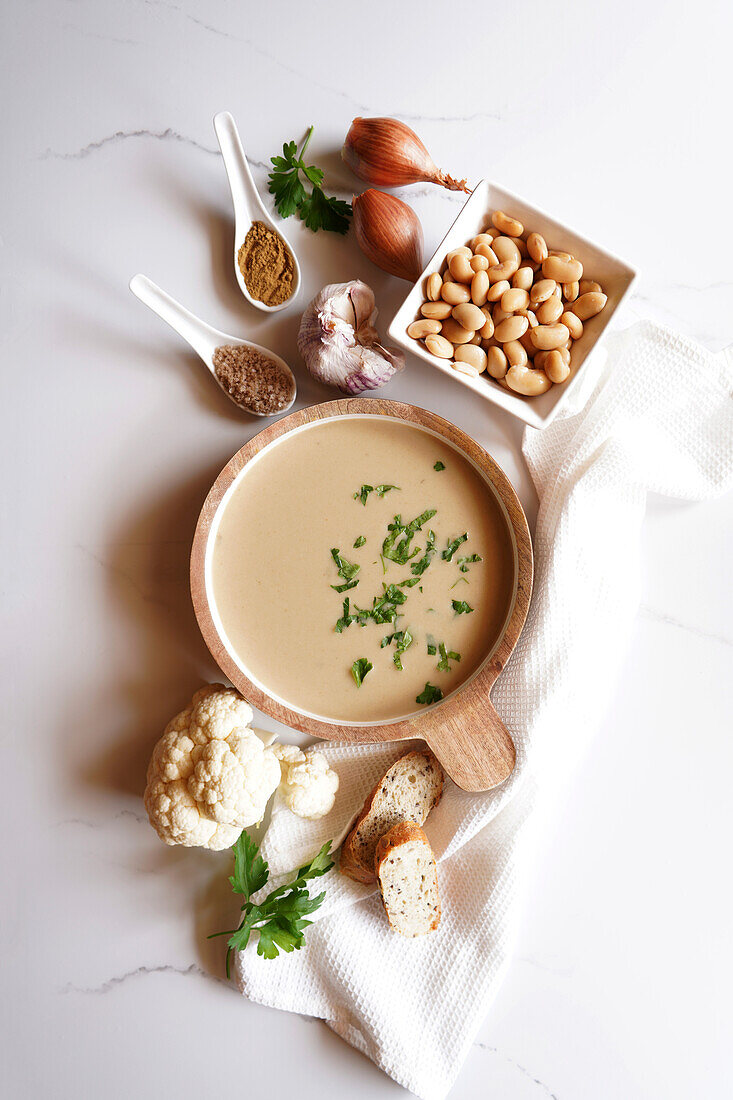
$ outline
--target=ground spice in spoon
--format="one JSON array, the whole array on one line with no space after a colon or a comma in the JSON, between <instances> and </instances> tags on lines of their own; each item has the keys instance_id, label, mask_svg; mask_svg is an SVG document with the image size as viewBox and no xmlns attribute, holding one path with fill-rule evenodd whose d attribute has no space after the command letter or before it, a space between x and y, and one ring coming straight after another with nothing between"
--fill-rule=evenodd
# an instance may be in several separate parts
<instances>
[{"instance_id":1,"label":"ground spice in spoon","mask_svg":"<svg viewBox=\"0 0 733 1100\"><path fill-rule=\"evenodd\" d=\"M293 397L293 381L281 368L277 362L253 348L245 345L224 345L216 348L212 360L216 376L223 388L236 403L247 410L264 415L272 415L289 405Z\"/></svg>"},{"instance_id":2,"label":"ground spice in spoon","mask_svg":"<svg viewBox=\"0 0 733 1100\"><path fill-rule=\"evenodd\" d=\"M260 220L252 223L238 254L238 263L246 287L251 297L269 306L276 306L287 300L292 294L295 269L293 255L283 239L273 230Z\"/></svg>"}]
</instances>

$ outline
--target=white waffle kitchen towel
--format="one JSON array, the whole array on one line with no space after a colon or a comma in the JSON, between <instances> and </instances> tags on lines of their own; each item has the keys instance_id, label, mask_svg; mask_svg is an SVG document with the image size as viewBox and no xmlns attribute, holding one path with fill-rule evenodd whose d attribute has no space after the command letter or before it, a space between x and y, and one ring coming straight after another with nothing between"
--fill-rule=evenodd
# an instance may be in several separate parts
<instances>
[{"instance_id":1,"label":"white waffle kitchen towel","mask_svg":"<svg viewBox=\"0 0 733 1100\"><path fill-rule=\"evenodd\" d=\"M541 431L526 430L523 450L541 502L534 540L536 567L534 596L523 636L491 697L517 744L517 764L511 779L491 793L469 796L447 781L444 797L425 827L438 857L443 916L436 934L408 941L389 931L377 893L332 871L316 884L327 890L327 900L301 951L270 962L257 956L253 944L236 960L240 990L255 1002L320 1018L402 1085L424 1100L441 1100L449 1092L503 976L512 949L523 838L539 790L554 790L559 773L566 773L598 723L625 650L639 600L639 542L648 491L692 501L713 497L733 485L733 355L712 353L648 323L641 323L609 340L607 363L585 407ZM263 846L274 876L296 868L332 836L340 840L376 779L407 745L353 746L326 742L320 747L341 775L341 786L334 811L319 822L304 822L276 804Z\"/></svg>"}]
</instances>

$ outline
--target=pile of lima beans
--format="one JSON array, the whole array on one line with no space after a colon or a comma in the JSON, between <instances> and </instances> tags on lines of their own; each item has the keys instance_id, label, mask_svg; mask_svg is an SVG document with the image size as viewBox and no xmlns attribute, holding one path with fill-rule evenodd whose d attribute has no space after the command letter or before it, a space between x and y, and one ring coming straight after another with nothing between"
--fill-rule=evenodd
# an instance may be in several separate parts
<instances>
[{"instance_id":1,"label":"pile of lima beans","mask_svg":"<svg viewBox=\"0 0 733 1100\"><path fill-rule=\"evenodd\" d=\"M447 255L442 271L428 275L420 318L407 328L409 337L423 341L429 353L451 362L455 370L477 378L484 371L506 388L524 396L536 396L567 380L570 373L572 343L582 337L584 322L600 313L608 301L599 284L583 278L583 265L566 251L549 250L545 239L502 211L495 211L486 230Z\"/></svg>"}]
</instances>

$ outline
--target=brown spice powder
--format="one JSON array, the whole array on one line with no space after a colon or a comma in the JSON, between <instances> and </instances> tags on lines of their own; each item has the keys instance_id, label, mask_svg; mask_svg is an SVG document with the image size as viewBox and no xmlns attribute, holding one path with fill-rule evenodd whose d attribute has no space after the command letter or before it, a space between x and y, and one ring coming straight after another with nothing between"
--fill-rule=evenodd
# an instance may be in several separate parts
<instances>
[{"instance_id":1,"label":"brown spice powder","mask_svg":"<svg viewBox=\"0 0 733 1100\"><path fill-rule=\"evenodd\" d=\"M293 381L275 361L253 348L242 345L224 345L216 348L212 360L216 375L224 389L238 405L264 415L271 415L287 406L293 398Z\"/></svg>"},{"instance_id":2,"label":"brown spice powder","mask_svg":"<svg viewBox=\"0 0 733 1100\"><path fill-rule=\"evenodd\" d=\"M251 226L238 253L238 263L247 289L251 297L269 306L279 305L290 297L293 289L294 267L294 259L290 250L280 236L261 221L255 221Z\"/></svg>"}]
</instances>

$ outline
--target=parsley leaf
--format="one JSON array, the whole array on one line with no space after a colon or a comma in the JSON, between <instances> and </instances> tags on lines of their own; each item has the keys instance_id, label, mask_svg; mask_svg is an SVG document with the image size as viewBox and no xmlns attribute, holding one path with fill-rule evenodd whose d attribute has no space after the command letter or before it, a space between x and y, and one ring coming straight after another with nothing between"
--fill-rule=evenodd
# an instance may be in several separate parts
<instances>
[{"instance_id":1,"label":"parsley leaf","mask_svg":"<svg viewBox=\"0 0 733 1100\"><path fill-rule=\"evenodd\" d=\"M401 671L403 670L401 659L401 655L406 651L413 642L413 637L408 629L396 632L383 638L380 644L381 649L395 641L396 648L393 658L396 668Z\"/></svg>"},{"instance_id":2,"label":"parsley leaf","mask_svg":"<svg viewBox=\"0 0 733 1100\"><path fill-rule=\"evenodd\" d=\"M354 661L351 667L351 673L357 687L361 686L365 677L373 667L372 663L365 657L361 657Z\"/></svg>"},{"instance_id":3,"label":"parsley leaf","mask_svg":"<svg viewBox=\"0 0 733 1100\"><path fill-rule=\"evenodd\" d=\"M414 535L415 532L421 529L425 522L433 517L437 511L436 509L427 509L419 516L414 519L408 524L406 529L408 533Z\"/></svg>"},{"instance_id":4,"label":"parsley leaf","mask_svg":"<svg viewBox=\"0 0 733 1100\"><path fill-rule=\"evenodd\" d=\"M275 204L281 216L286 218L294 214L300 205L308 196L299 178L300 162L297 156L297 147L295 141L283 144L283 157L277 156L271 158L273 169L268 178L269 182L269 190L275 197ZM304 147L310 136L312 127Z\"/></svg>"},{"instance_id":5,"label":"parsley leaf","mask_svg":"<svg viewBox=\"0 0 733 1100\"><path fill-rule=\"evenodd\" d=\"M468 564L480 562L483 560L481 556L474 553L473 555L458 558L457 563L461 572L464 573L468 572Z\"/></svg>"},{"instance_id":6,"label":"parsley leaf","mask_svg":"<svg viewBox=\"0 0 733 1100\"><path fill-rule=\"evenodd\" d=\"M445 464L439 460L434 465L434 470L439 472L446 469Z\"/></svg>"},{"instance_id":7,"label":"parsley leaf","mask_svg":"<svg viewBox=\"0 0 733 1100\"><path fill-rule=\"evenodd\" d=\"M383 542L382 551L384 557L401 565L405 564L419 553L419 549L410 552L411 543L417 531L421 529L424 524L436 514L436 509L428 509L406 525L402 523L401 516L396 514L392 523L387 525L389 533Z\"/></svg>"},{"instance_id":8,"label":"parsley leaf","mask_svg":"<svg viewBox=\"0 0 733 1100\"><path fill-rule=\"evenodd\" d=\"M335 632L342 633L344 629L351 625L352 622L356 621L357 616L350 613L350 601L348 597L343 600L342 616L337 622L335 626Z\"/></svg>"},{"instance_id":9,"label":"parsley leaf","mask_svg":"<svg viewBox=\"0 0 733 1100\"><path fill-rule=\"evenodd\" d=\"M416 703L428 705L438 702L443 698L443 691L438 687L426 682L424 689L416 698Z\"/></svg>"},{"instance_id":10,"label":"parsley leaf","mask_svg":"<svg viewBox=\"0 0 733 1100\"><path fill-rule=\"evenodd\" d=\"M413 562L410 567L413 574L418 577L422 575L429 566L435 551L435 532L429 529L424 556L416 562Z\"/></svg>"},{"instance_id":11,"label":"parsley leaf","mask_svg":"<svg viewBox=\"0 0 733 1100\"><path fill-rule=\"evenodd\" d=\"M302 919L319 908L325 897L325 891L312 898L305 887L307 880L323 875L334 866L329 854L331 842L325 844L311 861L298 869L294 879L272 891L257 905L251 901L251 896L265 887L269 876L268 864L259 856L258 846L244 830L233 847L235 863L234 873L229 880L233 890L246 898L240 909L243 915L238 929L211 934L208 938L229 935L226 958L226 975L230 978L230 964L232 951L245 949L254 930L260 935L256 953L269 959L276 958L281 950L288 953L301 947L304 940L304 929L313 922Z\"/></svg>"},{"instance_id":12,"label":"parsley leaf","mask_svg":"<svg viewBox=\"0 0 733 1100\"><path fill-rule=\"evenodd\" d=\"M397 617L397 607L405 602L407 598L406 594L395 584L386 585L383 581L383 596L373 597L372 609L365 609L357 608L356 619L362 627L370 620L377 624L393 623Z\"/></svg>"},{"instance_id":13,"label":"parsley leaf","mask_svg":"<svg viewBox=\"0 0 733 1100\"><path fill-rule=\"evenodd\" d=\"M464 534L449 542L446 548L442 552L440 557L444 560L451 561L454 554L461 544L468 540L468 534L464 532Z\"/></svg>"},{"instance_id":14,"label":"parsley leaf","mask_svg":"<svg viewBox=\"0 0 733 1100\"><path fill-rule=\"evenodd\" d=\"M361 501L362 505L366 505L369 494L373 492L377 493L378 497L383 498L386 493L394 489L399 490L399 486L388 484L382 484L375 487L367 484L363 484L358 492L353 494L353 499Z\"/></svg>"},{"instance_id":15,"label":"parsley leaf","mask_svg":"<svg viewBox=\"0 0 733 1100\"><path fill-rule=\"evenodd\" d=\"M363 546L367 541L365 536L361 535L355 539L353 544L353 548L359 548Z\"/></svg>"},{"instance_id":16,"label":"parsley leaf","mask_svg":"<svg viewBox=\"0 0 733 1100\"><path fill-rule=\"evenodd\" d=\"M442 659L437 663L437 668L442 671L451 671L450 660L460 662L461 658L459 654L454 651L447 651L445 644L442 641L439 646L440 658Z\"/></svg>"},{"instance_id":17,"label":"parsley leaf","mask_svg":"<svg viewBox=\"0 0 733 1100\"><path fill-rule=\"evenodd\" d=\"M284 925L275 920L271 920L259 927L259 938L257 948L257 954L267 959L275 959L281 950L288 953L301 948L304 938L302 930L313 922L306 921L298 921L295 928Z\"/></svg>"},{"instance_id":18,"label":"parsley leaf","mask_svg":"<svg viewBox=\"0 0 733 1100\"><path fill-rule=\"evenodd\" d=\"M395 665L398 670L403 670L403 666L401 660L401 656L410 646L413 642L413 637L407 629L400 633L400 637L396 637L396 650L393 659Z\"/></svg>"},{"instance_id":19,"label":"parsley leaf","mask_svg":"<svg viewBox=\"0 0 733 1100\"><path fill-rule=\"evenodd\" d=\"M295 141L283 144L283 155L271 157L273 169L268 178L269 191L274 195L276 208L282 217L286 218L297 212L308 228L315 232L321 229L333 231L342 234L347 232L352 211L350 204L335 197L326 197L322 187L324 173L319 167L304 164L304 154L312 136L314 127L310 126L299 153ZM308 194L300 178L300 172L312 184L312 192Z\"/></svg>"},{"instance_id":20,"label":"parsley leaf","mask_svg":"<svg viewBox=\"0 0 733 1100\"><path fill-rule=\"evenodd\" d=\"M359 564L349 562L341 556L339 548L331 548L331 555L338 568L338 574L346 580L350 580L359 572L360 568Z\"/></svg>"},{"instance_id":21,"label":"parsley leaf","mask_svg":"<svg viewBox=\"0 0 733 1100\"><path fill-rule=\"evenodd\" d=\"M471 613L475 610L465 601L464 601L452 600L452 607L456 614Z\"/></svg>"},{"instance_id":22,"label":"parsley leaf","mask_svg":"<svg viewBox=\"0 0 733 1100\"><path fill-rule=\"evenodd\" d=\"M258 854L258 846L245 830L243 831L233 847L235 863L234 873L229 879L233 892L241 894L247 898L264 887L268 879L269 873L268 865Z\"/></svg>"},{"instance_id":23,"label":"parsley leaf","mask_svg":"<svg viewBox=\"0 0 733 1100\"><path fill-rule=\"evenodd\" d=\"M321 229L338 233L343 235L347 233L349 228L349 219L352 214L352 208L350 204L333 196L327 197L320 186L314 185L310 197L306 197L301 203L298 209L299 217L311 231L316 232Z\"/></svg>"},{"instance_id":24,"label":"parsley leaf","mask_svg":"<svg viewBox=\"0 0 733 1100\"><path fill-rule=\"evenodd\" d=\"M342 593L346 591L350 590L354 588L359 584L359 580L352 580L340 585L330 585L331 588L338 593Z\"/></svg>"},{"instance_id":25,"label":"parsley leaf","mask_svg":"<svg viewBox=\"0 0 733 1100\"><path fill-rule=\"evenodd\" d=\"M336 548L331 548L331 555L338 568L338 575L343 578L346 583L339 585L330 585L331 588L340 593L354 588L360 581L353 579L360 569L360 565L349 562L340 555L340 550Z\"/></svg>"}]
</instances>

